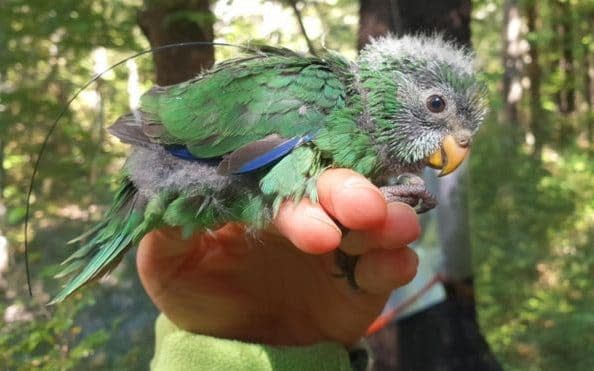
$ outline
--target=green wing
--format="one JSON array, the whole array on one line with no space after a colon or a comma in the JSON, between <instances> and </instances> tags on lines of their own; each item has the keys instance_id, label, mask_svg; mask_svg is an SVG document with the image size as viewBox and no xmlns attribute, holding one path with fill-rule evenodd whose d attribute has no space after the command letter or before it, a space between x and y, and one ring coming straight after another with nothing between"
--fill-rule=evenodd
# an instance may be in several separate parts
<instances>
[{"instance_id":1,"label":"green wing","mask_svg":"<svg viewBox=\"0 0 594 371\"><path fill-rule=\"evenodd\" d=\"M288 138L311 136L322 129L329 114L345 106L346 90L343 80L349 69L349 63L335 55L325 59L301 56L288 50L267 48L251 56L222 63L191 81L167 87L154 88L143 96L139 112L121 117L109 130L125 142L141 145L151 142L165 145L182 144L195 156L201 158L218 157L232 152L236 156L252 157L278 145ZM319 156L311 147L302 146L280 160L261 180L262 195L248 195L229 204L227 214L205 206L201 213L203 198L188 194L172 195L163 192L150 200L140 200L137 189L126 177L112 207L103 221L86 236L90 239L67 260L62 275L76 274L51 302L56 303L71 295L78 288L110 271L130 247L138 243L144 234L164 223L168 225L183 226L184 234L192 233L196 228L214 225L229 218L254 226L262 226L268 214L264 211L266 202L271 202L275 213L285 198L300 198L305 192L315 200L315 176L320 170Z\"/></svg>"},{"instance_id":2,"label":"green wing","mask_svg":"<svg viewBox=\"0 0 594 371\"><path fill-rule=\"evenodd\" d=\"M217 157L234 151L250 143L261 140L271 135L289 138L313 133L324 125L326 116L334 109L344 107L346 98L346 89L340 75L348 72L348 62L335 56L325 59L302 56L284 49L268 49L244 58L227 61L192 80L176 85L153 89L143 96L140 109L146 126L144 132L155 142L163 144L184 144L194 156L201 158Z\"/></svg>"}]
</instances>

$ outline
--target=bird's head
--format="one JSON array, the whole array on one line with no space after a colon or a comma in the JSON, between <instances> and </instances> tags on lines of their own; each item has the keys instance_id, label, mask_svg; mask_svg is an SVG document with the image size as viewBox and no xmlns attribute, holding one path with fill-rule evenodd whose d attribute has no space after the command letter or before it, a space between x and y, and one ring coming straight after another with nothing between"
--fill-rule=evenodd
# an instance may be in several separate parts
<instances>
[{"instance_id":1,"label":"bird's head","mask_svg":"<svg viewBox=\"0 0 594 371\"><path fill-rule=\"evenodd\" d=\"M401 38L387 37L373 41L362 50L359 60L360 88L364 93L374 139L384 149L386 158L405 166L427 165L441 170L440 175L445 175L453 171L462 163L487 112L486 90L474 71L472 54L464 48L459 47L439 35L426 36L406 36Z\"/></svg>"}]
</instances>

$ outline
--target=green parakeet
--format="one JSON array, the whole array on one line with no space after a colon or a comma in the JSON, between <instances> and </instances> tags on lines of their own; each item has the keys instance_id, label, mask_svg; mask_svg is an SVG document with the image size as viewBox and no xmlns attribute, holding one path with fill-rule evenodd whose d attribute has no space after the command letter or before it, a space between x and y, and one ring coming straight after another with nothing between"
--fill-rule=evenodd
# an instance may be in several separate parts
<instances>
[{"instance_id":1,"label":"green parakeet","mask_svg":"<svg viewBox=\"0 0 594 371\"><path fill-rule=\"evenodd\" d=\"M137 244L148 231L165 226L180 226L185 236L230 222L241 222L253 228L263 228L274 216L284 200L306 197L316 201L316 179L324 169L332 167L353 169L381 186L400 175L397 184L383 189L388 196L430 208L433 202L416 175L427 165L441 169L442 175L451 172L463 161L486 112L485 90L476 77L471 53L438 36L381 37L364 48L355 62L331 52L319 57L302 55L287 49L262 47L240 58L224 61L188 81L170 86L157 86L145 93L137 110L118 119L108 131L134 147L123 169L121 185L110 208L101 222L81 238L82 246L66 260L62 274L73 276L52 302L62 301L80 287L112 270L128 249Z\"/></svg>"}]
</instances>

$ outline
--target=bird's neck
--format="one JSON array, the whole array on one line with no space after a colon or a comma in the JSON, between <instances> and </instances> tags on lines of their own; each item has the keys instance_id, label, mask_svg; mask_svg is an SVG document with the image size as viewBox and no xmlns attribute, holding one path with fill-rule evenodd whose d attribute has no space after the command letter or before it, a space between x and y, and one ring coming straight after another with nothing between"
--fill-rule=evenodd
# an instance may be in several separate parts
<instances>
[{"instance_id":1,"label":"bird's neck","mask_svg":"<svg viewBox=\"0 0 594 371\"><path fill-rule=\"evenodd\" d=\"M350 83L350 88L354 96L348 104L359 113L356 119L357 125L360 130L369 136L371 142L377 154L379 174L390 176L401 174L405 172L418 174L422 172L424 165L423 161L416 163L402 163L393 152L394 130L394 120L400 107L397 97L398 86L392 72L387 70L381 71L368 69L363 66L354 66L352 72L352 79Z\"/></svg>"},{"instance_id":2,"label":"bird's neck","mask_svg":"<svg viewBox=\"0 0 594 371\"><path fill-rule=\"evenodd\" d=\"M387 139L382 137L382 133L390 129L392 125L392 121L395 116L399 106L396 96L398 87L391 73L387 71L379 71L371 70L362 66L354 66L352 80L350 83L351 90L357 97L357 99L352 99L354 105L357 105L360 110L360 115L358 119L358 124L361 129L368 133L379 143Z\"/></svg>"}]
</instances>

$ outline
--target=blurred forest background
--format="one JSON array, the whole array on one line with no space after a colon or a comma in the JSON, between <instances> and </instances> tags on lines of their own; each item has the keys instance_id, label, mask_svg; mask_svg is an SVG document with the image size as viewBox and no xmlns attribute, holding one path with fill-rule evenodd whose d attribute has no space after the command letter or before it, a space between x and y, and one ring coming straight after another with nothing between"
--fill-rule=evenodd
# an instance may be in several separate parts
<instances>
[{"instance_id":1,"label":"blurred forest background","mask_svg":"<svg viewBox=\"0 0 594 371\"><path fill-rule=\"evenodd\" d=\"M0 369L17 370L122 369L145 370L153 351L153 323L156 313L137 281L132 253L110 277L78 294L65 303L48 308L45 304L61 283L53 278L58 264L75 248L64 244L99 219L116 185L115 178L127 149L105 133L104 126L129 109L156 80L152 57L145 54L103 75L77 98L48 143L33 194L32 242L30 256L33 275L33 299L26 292L23 249L24 198L36 156L53 120L78 88L109 65L149 46L146 22L159 22L166 27L178 21L203 31L202 38L235 43L258 41L305 51L325 47L356 57L360 4L357 0L294 1L290 0L175 0L77 0L46 1L4 0L0 2L0 315ZM594 370L594 160L594 0L472 0L472 42L490 92L491 116L475 143L470 161L470 219L474 261L476 306L481 329L499 361L506 370ZM217 61L238 54L233 48L215 48ZM164 4L174 10L159 18L153 18ZM195 48L175 51L197 55L205 51ZM160 83L180 76L159 76ZM419 7L432 3L419 0Z\"/></svg>"}]
</instances>

